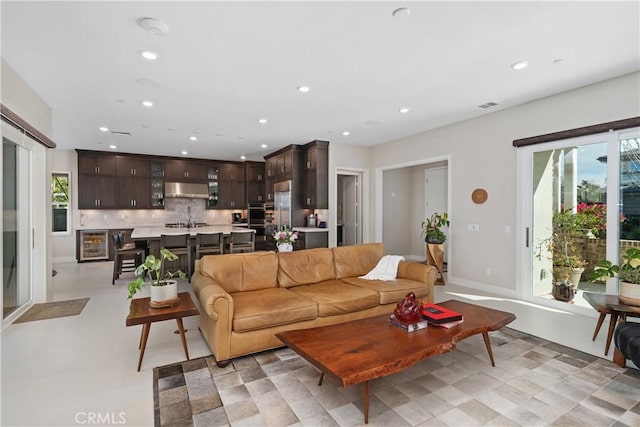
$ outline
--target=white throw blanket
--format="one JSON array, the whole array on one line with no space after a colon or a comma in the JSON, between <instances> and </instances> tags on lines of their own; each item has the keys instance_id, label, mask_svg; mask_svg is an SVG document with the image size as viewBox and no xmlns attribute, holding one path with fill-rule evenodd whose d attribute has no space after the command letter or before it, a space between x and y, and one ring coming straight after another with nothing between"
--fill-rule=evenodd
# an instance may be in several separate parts
<instances>
[{"instance_id":1,"label":"white throw blanket","mask_svg":"<svg viewBox=\"0 0 640 427\"><path fill-rule=\"evenodd\" d=\"M367 280L395 280L397 276L397 271L399 262L405 260L405 258L401 256L393 255L384 255L380 260L374 269L365 275L359 277Z\"/></svg>"}]
</instances>

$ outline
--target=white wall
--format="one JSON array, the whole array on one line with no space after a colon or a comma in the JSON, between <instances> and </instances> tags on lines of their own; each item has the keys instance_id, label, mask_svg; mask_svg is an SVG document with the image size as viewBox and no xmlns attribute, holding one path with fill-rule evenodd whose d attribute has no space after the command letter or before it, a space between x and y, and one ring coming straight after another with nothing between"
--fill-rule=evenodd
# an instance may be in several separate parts
<instances>
[{"instance_id":1,"label":"white wall","mask_svg":"<svg viewBox=\"0 0 640 427\"><path fill-rule=\"evenodd\" d=\"M76 244L74 224L77 224L78 213L77 209L78 205L78 195L77 156L75 151L57 149L52 151L51 156L51 168L52 172L70 173L71 200L70 207L70 228L67 234L51 234L53 262L71 262L75 260L75 248Z\"/></svg>"},{"instance_id":2,"label":"white wall","mask_svg":"<svg viewBox=\"0 0 640 427\"><path fill-rule=\"evenodd\" d=\"M462 285L470 285L515 296L516 282L516 259L515 234L524 232L516 229L516 151L511 142L516 139L638 116L640 112L640 73L633 73L628 75L539 100L373 147L371 151L371 167L376 177L382 169L413 162L417 160L450 155L450 212L451 222L450 235L449 280ZM487 189L489 196L487 202L481 205L474 204L470 197L472 190L479 187ZM373 205L379 206L382 189L374 189ZM480 224L480 232L469 232L466 226L471 223ZM372 221L380 221L375 208L372 212ZM490 277L484 273L488 266L492 272ZM505 231L506 226L510 227L510 233Z\"/></svg>"},{"instance_id":3,"label":"white wall","mask_svg":"<svg viewBox=\"0 0 640 427\"><path fill-rule=\"evenodd\" d=\"M411 235L415 230L411 227L412 207L413 203L412 192L412 171L410 167L384 171L383 176L383 197L385 202L383 206L383 226L382 241L384 245L385 253L405 256L410 255L411 245Z\"/></svg>"},{"instance_id":4,"label":"white wall","mask_svg":"<svg viewBox=\"0 0 640 427\"><path fill-rule=\"evenodd\" d=\"M33 298L35 302L44 302L52 280L51 242L49 232L51 228L50 189L49 177L50 173L50 150L37 143L32 146L32 225L34 229L33 274L34 293ZM2 91L2 103L46 136L51 137L51 111L49 107L22 79L3 58L0 67L0 87Z\"/></svg>"}]
</instances>

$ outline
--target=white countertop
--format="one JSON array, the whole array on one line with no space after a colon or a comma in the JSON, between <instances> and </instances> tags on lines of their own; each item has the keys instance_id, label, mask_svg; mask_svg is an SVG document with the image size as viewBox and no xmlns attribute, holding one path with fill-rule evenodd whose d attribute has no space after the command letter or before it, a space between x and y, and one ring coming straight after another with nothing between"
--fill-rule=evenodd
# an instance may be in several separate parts
<instances>
[{"instance_id":1,"label":"white countertop","mask_svg":"<svg viewBox=\"0 0 640 427\"><path fill-rule=\"evenodd\" d=\"M293 231L297 231L306 233L311 232L328 232L328 229L326 228L312 227L295 227L294 226Z\"/></svg>"},{"instance_id":2,"label":"white countertop","mask_svg":"<svg viewBox=\"0 0 640 427\"><path fill-rule=\"evenodd\" d=\"M232 231L237 232L255 232L255 230L250 230L245 226L221 225L211 225L213 226L208 226L192 228L170 228L162 226L138 227L134 228L131 234L131 239L151 239L160 238L161 234L173 235L189 233L192 237L199 233L217 233L221 232L228 236Z\"/></svg>"}]
</instances>

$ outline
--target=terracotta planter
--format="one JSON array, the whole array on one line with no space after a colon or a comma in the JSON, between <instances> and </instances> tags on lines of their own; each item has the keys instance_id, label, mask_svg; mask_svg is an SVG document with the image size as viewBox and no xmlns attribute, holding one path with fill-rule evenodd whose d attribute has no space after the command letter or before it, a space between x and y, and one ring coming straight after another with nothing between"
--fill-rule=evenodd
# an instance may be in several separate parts
<instances>
[{"instance_id":1,"label":"terracotta planter","mask_svg":"<svg viewBox=\"0 0 640 427\"><path fill-rule=\"evenodd\" d=\"M635 284L627 282L621 280L619 283L619 300L623 303L629 305L640 306L640 284Z\"/></svg>"},{"instance_id":2,"label":"terracotta planter","mask_svg":"<svg viewBox=\"0 0 640 427\"><path fill-rule=\"evenodd\" d=\"M291 243L278 243L277 246L279 252L292 252L293 250L293 244Z\"/></svg>"},{"instance_id":3,"label":"terracotta planter","mask_svg":"<svg viewBox=\"0 0 640 427\"><path fill-rule=\"evenodd\" d=\"M168 280L164 286L150 286L150 300L149 305L153 308L160 308L173 306L179 302L177 280Z\"/></svg>"}]
</instances>

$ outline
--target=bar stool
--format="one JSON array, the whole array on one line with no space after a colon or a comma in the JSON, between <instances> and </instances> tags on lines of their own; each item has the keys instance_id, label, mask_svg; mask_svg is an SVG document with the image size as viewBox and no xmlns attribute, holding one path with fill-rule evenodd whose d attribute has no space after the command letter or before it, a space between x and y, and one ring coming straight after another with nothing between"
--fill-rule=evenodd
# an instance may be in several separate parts
<instances>
[{"instance_id":1,"label":"bar stool","mask_svg":"<svg viewBox=\"0 0 640 427\"><path fill-rule=\"evenodd\" d=\"M230 253L243 252L255 252L255 231L249 231L245 232L241 231L237 232L232 231L230 235L230 239L228 248Z\"/></svg>"},{"instance_id":2,"label":"bar stool","mask_svg":"<svg viewBox=\"0 0 640 427\"><path fill-rule=\"evenodd\" d=\"M223 233L196 233L196 244L195 255L196 259L200 259L203 254L223 254L223 245L224 241L223 237Z\"/></svg>"},{"instance_id":3,"label":"bar stool","mask_svg":"<svg viewBox=\"0 0 640 427\"><path fill-rule=\"evenodd\" d=\"M161 247L169 250L176 255L187 255L187 275L188 281L190 284L191 272L191 238L190 234L186 233L187 234L169 235L162 234L160 243ZM164 268L165 264L163 262L161 274L164 278L165 273Z\"/></svg>"},{"instance_id":4,"label":"bar stool","mask_svg":"<svg viewBox=\"0 0 640 427\"><path fill-rule=\"evenodd\" d=\"M115 250L114 259L114 265L112 279L112 285L114 285L117 278L124 272L131 272L144 262L145 249L136 247L135 243L125 243L125 238L122 232L117 232L112 234L113 245Z\"/></svg>"}]
</instances>

